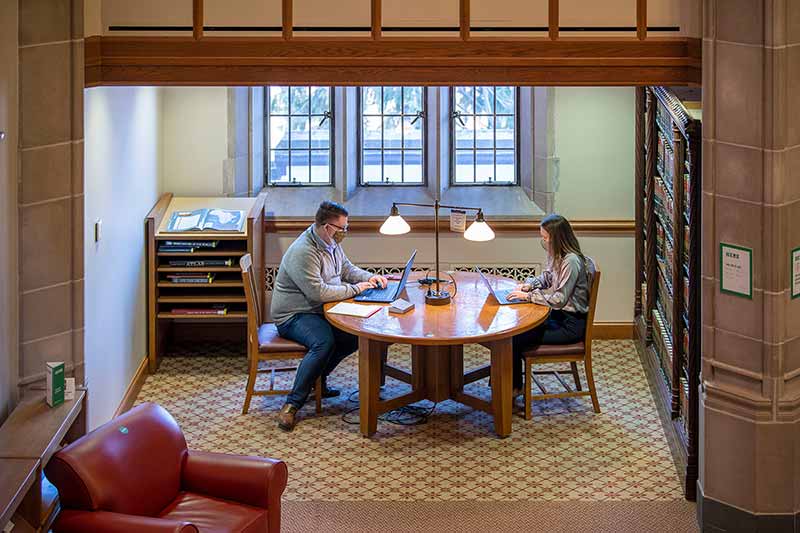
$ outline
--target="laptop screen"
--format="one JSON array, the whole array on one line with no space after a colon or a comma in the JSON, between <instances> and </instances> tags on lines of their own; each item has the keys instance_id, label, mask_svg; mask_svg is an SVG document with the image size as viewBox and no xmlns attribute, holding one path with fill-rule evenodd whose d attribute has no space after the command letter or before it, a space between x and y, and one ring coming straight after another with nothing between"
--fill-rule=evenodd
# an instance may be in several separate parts
<instances>
[{"instance_id":1,"label":"laptop screen","mask_svg":"<svg viewBox=\"0 0 800 533\"><path fill-rule=\"evenodd\" d=\"M395 296L399 295L403 290L412 269L413 264L417 251L418 250L414 250L411 255L406 265L400 281L397 287L397 292L396 290Z\"/></svg>"}]
</instances>

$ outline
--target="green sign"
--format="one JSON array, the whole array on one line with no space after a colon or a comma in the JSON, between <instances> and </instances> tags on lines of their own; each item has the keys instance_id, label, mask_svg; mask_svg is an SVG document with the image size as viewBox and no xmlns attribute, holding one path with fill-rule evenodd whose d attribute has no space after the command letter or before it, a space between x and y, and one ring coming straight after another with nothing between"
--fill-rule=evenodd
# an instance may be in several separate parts
<instances>
[{"instance_id":1,"label":"green sign","mask_svg":"<svg viewBox=\"0 0 800 533\"><path fill-rule=\"evenodd\" d=\"M752 299L752 249L731 244L724 243L720 243L720 288L721 292Z\"/></svg>"}]
</instances>

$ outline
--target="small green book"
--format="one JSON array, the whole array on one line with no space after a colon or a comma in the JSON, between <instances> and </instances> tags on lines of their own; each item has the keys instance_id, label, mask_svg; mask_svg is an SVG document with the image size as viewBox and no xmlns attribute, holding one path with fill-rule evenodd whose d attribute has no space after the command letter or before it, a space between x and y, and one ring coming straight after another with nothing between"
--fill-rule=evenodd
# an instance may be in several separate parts
<instances>
[{"instance_id":1,"label":"small green book","mask_svg":"<svg viewBox=\"0 0 800 533\"><path fill-rule=\"evenodd\" d=\"M54 407L63 403L65 395L65 366L63 362L47 362L47 375L46 379L47 383L47 390L46 401L49 406Z\"/></svg>"}]
</instances>

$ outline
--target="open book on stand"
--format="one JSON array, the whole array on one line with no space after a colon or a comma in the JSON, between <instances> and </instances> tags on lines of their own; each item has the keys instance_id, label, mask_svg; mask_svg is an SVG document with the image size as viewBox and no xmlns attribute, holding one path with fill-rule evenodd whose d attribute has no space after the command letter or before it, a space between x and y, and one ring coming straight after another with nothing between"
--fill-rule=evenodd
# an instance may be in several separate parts
<instances>
[{"instance_id":1,"label":"open book on stand","mask_svg":"<svg viewBox=\"0 0 800 533\"><path fill-rule=\"evenodd\" d=\"M203 231L209 230L227 232L241 232L245 221L245 213L241 210L231 210L215 208L206 208L190 211L176 211L172 213L168 225L164 231L169 232L180 232Z\"/></svg>"}]
</instances>

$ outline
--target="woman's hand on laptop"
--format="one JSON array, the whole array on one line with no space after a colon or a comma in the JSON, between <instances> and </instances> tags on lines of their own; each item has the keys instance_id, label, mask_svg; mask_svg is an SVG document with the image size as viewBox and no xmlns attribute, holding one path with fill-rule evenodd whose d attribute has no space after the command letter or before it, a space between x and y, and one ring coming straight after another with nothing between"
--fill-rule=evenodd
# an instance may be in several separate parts
<instances>
[{"instance_id":1,"label":"woman's hand on laptop","mask_svg":"<svg viewBox=\"0 0 800 533\"><path fill-rule=\"evenodd\" d=\"M527 292L520 290L516 290L509 293L506 298L510 301L521 301L528 300L529 296Z\"/></svg>"},{"instance_id":2,"label":"woman's hand on laptop","mask_svg":"<svg viewBox=\"0 0 800 533\"><path fill-rule=\"evenodd\" d=\"M530 284L524 283L516 286L515 291L516 292L520 292L518 291L524 292L528 292L532 289L531 288Z\"/></svg>"},{"instance_id":3,"label":"woman's hand on laptop","mask_svg":"<svg viewBox=\"0 0 800 533\"><path fill-rule=\"evenodd\" d=\"M388 281L386 277L379 275L375 275L375 276L370 277L369 282L380 288L384 288L388 286Z\"/></svg>"},{"instance_id":4,"label":"woman's hand on laptop","mask_svg":"<svg viewBox=\"0 0 800 533\"><path fill-rule=\"evenodd\" d=\"M376 285L371 281L367 281L365 282L361 282L355 285L356 288L359 294L369 289L375 288Z\"/></svg>"}]
</instances>

